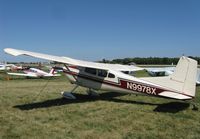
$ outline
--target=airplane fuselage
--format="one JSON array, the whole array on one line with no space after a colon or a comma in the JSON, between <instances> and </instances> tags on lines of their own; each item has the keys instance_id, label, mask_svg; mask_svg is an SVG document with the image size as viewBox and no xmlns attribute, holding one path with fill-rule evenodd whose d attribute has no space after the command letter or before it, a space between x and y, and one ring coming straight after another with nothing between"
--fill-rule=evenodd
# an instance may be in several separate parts
<instances>
[{"instance_id":1,"label":"airplane fuselage","mask_svg":"<svg viewBox=\"0 0 200 139\"><path fill-rule=\"evenodd\" d=\"M168 90L162 87L146 81L139 79L121 72L100 70L88 68L73 67L69 67L67 68L69 69L64 71L66 75L70 82L88 88L99 90L111 91L123 93L131 93L145 95L149 95L158 96L159 93L163 92Z\"/></svg>"},{"instance_id":2,"label":"airplane fuselage","mask_svg":"<svg viewBox=\"0 0 200 139\"><path fill-rule=\"evenodd\" d=\"M55 76L53 74L49 73L46 72L39 69L33 68L31 68L27 70L22 71L28 75L26 76L35 77L50 77Z\"/></svg>"}]
</instances>

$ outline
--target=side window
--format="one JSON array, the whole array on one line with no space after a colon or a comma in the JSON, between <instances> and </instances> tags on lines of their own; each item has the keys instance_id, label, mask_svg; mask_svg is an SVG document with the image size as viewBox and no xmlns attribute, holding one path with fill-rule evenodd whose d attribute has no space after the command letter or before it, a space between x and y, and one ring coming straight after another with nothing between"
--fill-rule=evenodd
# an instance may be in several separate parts
<instances>
[{"instance_id":1,"label":"side window","mask_svg":"<svg viewBox=\"0 0 200 139\"><path fill-rule=\"evenodd\" d=\"M96 69L92 68L85 68L85 72L91 74L96 75Z\"/></svg>"},{"instance_id":2,"label":"side window","mask_svg":"<svg viewBox=\"0 0 200 139\"><path fill-rule=\"evenodd\" d=\"M107 71L105 70L98 70L98 76L103 77L107 77Z\"/></svg>"},{"instance_id":3,"label":"side window","mask_svg":"<svg viewBox=\"0 0 200 139\"><path fill-rule=\"evenodd\" d=\"M115 75L111 73L109 73L108 76L110 78L115 78Z\"/></svg>"},{"instance_id":4,"label":"side window","mask_svg":"<svg viewBox=\"0 0 200 139\"><path fill-rule=\"evenodd\" d=\"M33 70L31 70L32 72L37 73L37 71Z\"/></svg>"},{"instance_id":5,"label":"side window","mask_svg":"<svg viewBox=\"0 0 200 139\"><path fill-rule=\"evenodd\" d=\"M121 71L124 72L122 73L129 74L129 71Z\"/></svg>"},{"instance_id":6,"label":"side window","mask_svg":"<svg viewBox=\"0 0 200 139\"><path fill-rule=\"evenodd\" d=\"M79 67L77 68L81 71L84 71L84 68L83 67Z\"/></svg>"}]
</instances>

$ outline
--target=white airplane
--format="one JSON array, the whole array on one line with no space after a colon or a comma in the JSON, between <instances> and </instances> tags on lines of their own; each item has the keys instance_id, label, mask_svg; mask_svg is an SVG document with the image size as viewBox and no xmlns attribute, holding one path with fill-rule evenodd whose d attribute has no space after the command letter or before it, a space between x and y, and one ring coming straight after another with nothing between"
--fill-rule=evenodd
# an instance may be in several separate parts
<instances>
[{"instance_id":1,"label":"white airplane","mask_svg":"<svg viewBox=\"0 0 200 139\"><path fill-rule=\"evenodd\" d=\"M197 61L187 57L183 56L180 59L178 64L175 69L174 73L169 76L159 77L137 78L131 75L125 74L120 71L132 71L132 66L123 65L107 64L102 63L90 62L79 60L74 59L67 57L54 56L50 55L21 50L14 49L10 48L6 48L4 51L9 54L16 56L23 55L44 59L57 62L64 64L67 70L64 71L66 75L70 82L76 84L74 88L70 93L62 92L62 95L65 97L75 99L75 97L71 93L79 86L85 87L89 89L89 93L94 92L91 90L103 90L115 92L126 93L155 96L156 97L161 97L182 100L190 100L195 97L196 87L196 79L197 65Z\"/></svg>"},{"instance_id":2,"label":"white airplane","mask_svg":"<svg viewBox=\"0 0 200 139\"><path fill-rule=\"evenodd\" d=\"M0 64L0 71L6 70L6 65L4 64Z\"/></svg>"},{"instance_id":3,"label":"white airplane","mask_svg":"<svg viewBox=\"0 0 200 139\"><path fill-rule=\"evenodd\" d=\"M168 76L174 73L175 69L175 67L166 67L162 68L145 68L145 70L150 74L148 75L155 76ZM197 71L196 80L196 84L199 85L200 85L200 70L198 67Z\"/></svg>"},{"instance_id":4,"label":"white airplane","mask_svg":"<svg viewBox=\"0 0 200 139\"><path fill-rule=\"evenodd\" d=\"M13 64L5 64L1 63L0 66L0 71L11 70L11 69L13 66Z\"/></svg>"},{"instance_id":5,"label":"white airplane","mask_svg":"<svg viewBox=\"0 0 200 139\"><path fill-rule=\"evenodd\" d=\"M166 67L160 68L154 67L156 68L153 67L151 68L145 68L145 70L150 74L148 75L155 76L168 76L172 74L174 72L175 68L176 67Z\"/></svg>"},{"instance_id":6,"label":"white airplane","mask_svg":"<svg viewBox=\"0 0 200 139\"><path fill-rule=\"evenodd\" d=\"M15 73L7 72L8 75L22 76L36 78L51 77L62 76L59 74L55 74L54 71L56 71L52 68L49 73L46 72L39 69L34 68L30 68L22 71L25 73Z\"/></svg>"},{"instance_id":7,"label":"white airplane","mask_svg":"<svg viewBox=\"0 0 200 139\"><path fill-rule=\"evenodd\" d=\"M23 70L25 68L21 66L23 65L17 66L13 64L12 63L10 71L11 70Z\"/></svg>"}]
</instances>

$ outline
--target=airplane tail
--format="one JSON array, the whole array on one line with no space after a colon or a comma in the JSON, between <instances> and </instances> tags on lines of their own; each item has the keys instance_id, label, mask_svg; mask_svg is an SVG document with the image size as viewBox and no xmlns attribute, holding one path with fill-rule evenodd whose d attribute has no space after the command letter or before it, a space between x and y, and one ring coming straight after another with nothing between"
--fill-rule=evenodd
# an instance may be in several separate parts
<instances>
[{"instance_id":1,"label":"airplane tail","mask_svg":"<svg viewBox=\"0 0 200 139\"><path fill-rule=\"evenodd\" d=\"M195 97L196 88L196 84L197 66L197 61L194 60L190 58L183 56L182 56L179 61L177 65L173 74L169 76L165 77L158 77L146 78L142 78L145 80L159 85L173 91L165 91L160 93L159 95L165 97L173 98L178 99L191 99L194 97Z\"/></svg>"},{"instance_id":2,"label":"airplane tail","mask_svg":"<svg viewBox=\"0 0 200 139\"><path fill-rule=\"evenodd\" d=\"M186 57L181 57L177 66L174 73L170 76L170 79L175 81L177 82L181 82L182 84L182 89L180 91L184 92L188 95L193 96L195 96L196 87L196 83L197 67L197 61L194 60Z\"/></svg>"},{"instance_id":3,"label":"airplane tail","mask_svg":"<svg viewBox=\"0 0 200 139\"><path fill-rule=\"evenodd\" d=\"M54 75L55 74L55 70L56 69L52 68L49 73L50 74Z\"/></svg>"}]
</instances>

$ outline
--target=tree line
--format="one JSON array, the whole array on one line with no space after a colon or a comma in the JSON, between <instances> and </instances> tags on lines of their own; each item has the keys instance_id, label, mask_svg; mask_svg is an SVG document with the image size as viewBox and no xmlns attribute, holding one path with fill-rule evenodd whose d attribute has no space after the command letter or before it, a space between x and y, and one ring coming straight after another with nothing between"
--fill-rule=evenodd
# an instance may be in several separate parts
<instances>
[{"instance_id":1,"label":"tree line","mask_svg":"<svg viewBox=\"0 0 200 139\"><path fill-rule=\"evenodd\" d=\"M143 58L139 57L134 57L136 58L130 58L118 59L108 60L104 59L101 61L98 62L105 63L120 64L124 64L126 65L128 64L132 64L136 63L134 64L150 65L172 65L172 64L176 65L178 63L179 59L180 58L174 57L176 58L162 57L163 58L159 57L148 57L144 58L143 56ZM200 57L195 57L189 56L189 57L194 59L198 61L198 64L200 64Z\"/></svg>"}]
</instances>

